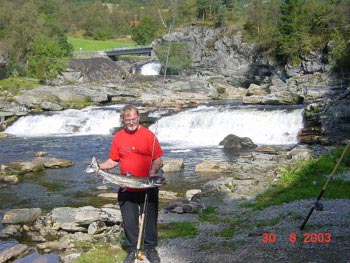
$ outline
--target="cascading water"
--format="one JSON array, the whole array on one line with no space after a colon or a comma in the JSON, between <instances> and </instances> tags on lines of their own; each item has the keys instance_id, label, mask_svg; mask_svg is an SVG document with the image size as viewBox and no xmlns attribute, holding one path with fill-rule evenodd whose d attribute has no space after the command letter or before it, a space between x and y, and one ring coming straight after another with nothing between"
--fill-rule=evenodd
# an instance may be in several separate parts
<instances>
[{"instance_id":1,"label":"cascading water","mask_svg":"<svg viewBox=\"0 0 350 263\"><path fill-rule=\"evenodd\" d=\"M279 108L269 109L260 109L256 107L207 106L201 106L196 108L187 110L174 115L164 117L160 117L157 123L150 126L150 129L154 131L161 142L172 148L211 146L217 146L227 135L232 134L242 137L248 137L252 139L254 143L262 145L272 145L297 144L297 135L303 125L302 109L283 109ZM36 136L68 135L69 136L77 135L110 134L116 127L120 127L121 125L117 111L122 106L114 106L112 107L89 107L82 110L68 110L47 115L26 116L21 118L4 132L14 135L27 137Z\"/></svg>"},{"instance_id":2,"label":"cascading water","mask_svg":"<svg viewBox=\"0 0 350 263\"><path fill-rule=\"evenodd\" d=\"M159 75L161 68L161 63L159 62L151 62L146 64L141 67L141 75Z\"/></svg>"},{"instance_id":3,"label":"cascading water","mask_svg":"<svg viewBox=\"0 0 350 263\"><path fill-rule=\"evenodd\" d=\"M218 145L227 135L232 134L242 137L248 137L252 139L254 143L262 145L273 145L296 144L298 133L303 126L303 122L302 109L276 109L270 110L266 109L218 106L200 106L200 107L182 112L175 115L161 118L158 122L157 127L154 125L149 128L154 130L157 129L157 135L160 141L163 141L179 147L198 146L211 146Z\"/></svg>"},{"instance_id":4,"label":"cascading water","mask_svg":"<svg viewBox=\"0 0 350 263\"><path fill-rule=\"evenodd\" d=\"M110 134L115 127L120 127L121 124L117 110L121 107L111 106L113 107L88 107L82 110L74 110L70 109L64 111L47 114L35 115L22 117L11 126L5 130L5 133L12 134L18 136L32 137L39 136L62 135L73 135Z\"/></svg>"}]
</instances>

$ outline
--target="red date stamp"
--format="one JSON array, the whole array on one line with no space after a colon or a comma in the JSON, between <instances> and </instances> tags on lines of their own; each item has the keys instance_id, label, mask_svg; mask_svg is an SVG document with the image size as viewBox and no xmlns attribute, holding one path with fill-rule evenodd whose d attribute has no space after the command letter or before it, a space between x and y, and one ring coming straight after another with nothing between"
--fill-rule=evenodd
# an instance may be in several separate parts
<instances>
[{"instance_id":1,"label":"red date stamp","mask_svg":"<svg viewBox=\"0 0 350 263\"><path fill-rule=\"evenodd\" d=\"M318 233L314 233L308 232L304 233L302 237L298 237L296 233L293 232L289 234L289 242L291 243L295 243L299 241L301 241L304 243L331 243L332 237L330 233L321 233L323 232ZM265 243L274 243L276 242L278 237L277 236L274 232L264 232L262 235L262 242Z\"/></svg>"}]
</instances>

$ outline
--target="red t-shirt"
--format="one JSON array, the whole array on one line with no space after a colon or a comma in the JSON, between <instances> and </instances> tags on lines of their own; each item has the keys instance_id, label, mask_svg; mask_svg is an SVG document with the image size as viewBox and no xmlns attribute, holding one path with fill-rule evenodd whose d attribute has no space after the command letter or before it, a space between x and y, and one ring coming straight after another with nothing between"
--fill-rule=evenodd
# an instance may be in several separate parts
<instances>
[{"instance_id":1,"label":"red t-shirt","mask_svg":"<svg viewBox=\"0 0 350 263\"><path fill-rule=\"evenodd\" d=\"M125 174L128 172L135 176L144 177L149 176L149 171L151 167L151 159L154 160L161 157L163 153L158 140L152 132L139 124L139 129L134 133L130 134L123 129L116 133L113 138L111 147L110 152L110 158L115 161L118 161L120 169L121 174ZM153 150L153 156L151 155Z\"/></svg>"}]
</instances>

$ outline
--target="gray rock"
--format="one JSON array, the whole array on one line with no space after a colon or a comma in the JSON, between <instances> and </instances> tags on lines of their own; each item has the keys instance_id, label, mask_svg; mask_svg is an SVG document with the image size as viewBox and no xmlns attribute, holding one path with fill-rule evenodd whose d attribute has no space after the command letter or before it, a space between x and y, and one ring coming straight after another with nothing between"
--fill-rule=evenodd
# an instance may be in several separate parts
<instances>
[{"instance_id":1,"label":"gray rock","mask_svg":"<svg viewBox=\"0 0 350 263\"><path fill-rule=\"evenodd\" d=\"M35 221L41 214L42 212L40 208L25 208L23 209L12 209L4 213L1 223L6 224L20 224L31 223Z\"/></svg>"},{"instance_id":2,"label":"gray rock","mask_svg":"<svg viewBox=\"0 0 350 263\"><path fill-rule=\"evenodd\" d=\"M303 102L303 97L300 96L296 94L286 91L282 91L271 94L269 94L265 96L247 96L243 97L243 103L246 104L252 104L271 105L295 105L302 104Z\"/></svg>"},{"instance_id":3,"label":"gray rock","mask_svg":"<svg viewBox=\"0 0 350 263\"><path fill-rule=\"evenodd\" d=\"M227 136L219 143L219 145L223 145L226 150L238 151L255 148L256 146L252 140L250 138L246 137L239 137L235 135L231 134Z\"/></svg>"},{"instance_id":4,"label":"gray rock","mask_svg":"<svg viewBox=\"0 0 350 263\"><path fill-rule=\"evenodd\" d=\"M73 223L81 225L85 225L87 226L92 223L98 221L106 221L115 223L117 222L121 222L121 215L119 210L108 208L96 208L89 206L84 207L76 208L67 207L54 208L51 212L51 218L53 223L61 224L66 223Z\"/></svg>"},{"instance_id":5,"label":"gray rock","mask_svg":"<svg viewBox=\"0 0 350 263\"><path fill-rule=\"evenodd\" d=\"M15 258L28 251L29 247L25 245L20 244L13 246L12 246L0 252L0 263L8 262L8 260Z\"/></svg>"},{"instance_id":6,"label":"gray rock","mask_svg":"<svg viewBox=\"0 0 350 263\"><path fill-rule=\"evenodd\" d=\"M162 170L166 173L177 172L181 171L184 167L184 160L180 158L163 158L163 163Z\"/></svg>"},{"instance_id":7,"label":"gray rock","mask_svg":"<svg viewBox=\"0 0 350 263\"><path fill-rule=\"evenodd\" d=\"M214 161L208 160L196 165L195 167L195 171L197 172L216 173L221 173L226 171L229 169L229 165L225 163L218 161Z\"/></svg>"}]
</instances>

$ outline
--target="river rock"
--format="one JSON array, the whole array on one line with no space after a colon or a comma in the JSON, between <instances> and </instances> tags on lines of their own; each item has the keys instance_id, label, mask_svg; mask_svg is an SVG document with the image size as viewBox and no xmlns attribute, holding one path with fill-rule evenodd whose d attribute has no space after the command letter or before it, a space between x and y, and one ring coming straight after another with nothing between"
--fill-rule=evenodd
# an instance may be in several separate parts
<instances>
[{"instance_id":1,"label":"river rock","mask_svg":"<svg viewBox=\"0 0 350 263\"><path fill-rule=\"evenodd\" d=\"M61 230L69 232L85 232L87 231L85 227L80 226L79 224L74 222L75 223L53 223L52 228L56 230Z\"/></svg>"},{"instance_id":2,"label":"river rock","mask_svg":"<svg viewBox=\"0 0 350 263\"><path fill-rule=\"evenodd\" d=\"M61 240L59 241L53 241L41 243L37 244L37 247L42 250L43 250L47 253L53 251L65 250L70 247L74 247L74 245L69 242L62 242Z\"/></svg>"},{"instance_id":3,"label":"river rock","mask_svg":"<svg viewBox=\"0 0 350 263\"><path fill-rule=\"evenodd\" d=\"M105 223L106 222L100 221L96 221L92 223L91 223L88 228L88 234L91 235L99 234L100 233L107 229L107 227Z\"/></svg>"},{"instance_id":4,"label":"river rock","mask_svg":"<svg viewBox=\"0 0 350 263\"><path fill-rule=\"evenodd\" d=\"M3 219L2 219L1 223L6 224L20 224L31 223L35 221L42 213L41 209L39 208L25 208L23 209L12 209L4 213Z\"/></svg>"},{"instance_id":5,"label":"river rock","mask_svg":"<svg viewBox=\"0 0 350 263\"><path fill-rule=\"evenodd\" d=\"M1 238L17 237L21 235L22 229L20 225L8 225L6 226L0 230L0 238Z\"/></svg>"},{"instance_id":6,"label":"river rock","mask_svg":"<svg viewBox=\"0 0 350 263\"><path fill-rule=\"evenodd\" d=\"M164 158L162 159L163 163L162 170L166 173L176 172L180 172L184 167L184 160L180 158Z\"/></svg>"},{"instance_id":7,"label":"river rock","mask_svg":"<svg viewBox=\"0 0 350 263\"><path fill-rule=\"evenodd\" d=\"M272 78L271 83L269 87L268 86L269 93L274 93L284 91L288 91L288 87L287 83L282 80L279 78L275 76L273 77Z\"/></svg>"},{"instance_id":8,"label":"river rock","mask_svg":"<svg viewBox=\"0 0 350 263\"><path fill-rule=\"evenodd\" d=\"M51 211L51 218L53 223L61 224L66 223L75 223L81 225L88 225L96 221L106 221L114 223L122 222L120 211L116 209L106 208L96 208L89 206L85 207L76 208L68 207L64 207L56 208Z\"/></svg>"},{"instance_id":9,"label":"river rock","mask_svg":"<svg viewBox=\"0 0 350 263\"><path fill-rule=\"evenodd\" d=\"M40 165L42 165L46 168L61 168L68 167L74 165L74 162L67 160L63 159L51 158L41 157L37 157L32 160L32 163Z\"/></svg>"},{"instance_id":10,"label":"river rock","mask_svg":"<svg viewBox=\"0 0 350 263\"><path fill-rule=\"evenodd\" d=\"M9 173L4 171L0 171L0 182L8 183L13 184L15 184L19 182L19 180L18 175L9 174Z\"/></svg>"},{"instance_id":11,"label":"river rock","mask_svg":"<svg viewBox=\"0 0 350 263\"><path fill-rule=\"evenodd\" d=\"M0 252L0 263L8 262L9 259L15 258L19 256L27 251L28 251L28 246L20 244L13 246L4 250Z\"/></svg>"},{"instance_id":12,"label":"river rock","mask_svg":"<svg viewBox=\"0 0 350 263\"><path fill-rule=\"evenodd\" d=\"M172 202L165 206L164 209L166 211L180 214L187 213L195 213L199 211L202 207L198 202L192 201L187 200L189 199L184 198L183 199L179 199Z\"/></svg>"},{"instance_id":13,"label":"river rock","mask_svg":"<svg viewBox=\"0 0 350 263\"><path fill-rule=\"evenodd\" d=\"M0 139L6 138L9 136L7 134L3 133L0 132ZM0 127L1 129L1 125Z\"/></svg>"},{"instance_id":14,"label":"river rock","mask_svg":"<svg viewBox=\"0 0 350 263\"><path fill-rule=\"evenodd\" d=\"M268 84L262 85L262 86L254 84L251 84L248 89L247 92L246 96L264 96L270 93L269 87Z\"/></svg>"},{"instance_id":15,"label":"river rock","mask_svg":"<svg viewBox=\"0 0 350 263\"><path fill-rule=\"evenodd\" d=\"M47 152L39 151L40 152L36 152L35 155L37 157L43 157L47 155Z\"/></svg>"},{"instance_id":16,"label":"river rock","mask_svg":"<svg viewBox=\"0 0 350 263\"><path fill-rule=\"evenodd\" d=\"M230 100L241 101L243 97L247 95L247 89L240 87L238 87L219 79L218 80L214 79L216 80L211 80L211 85L215 88L216 88L219 98L220 99Z\"/></svg>"},{"instance_id":17,"label":"river rock","mask_svg":"<svg viewBox=\"0 0 350 263\"><path fill-rule=\"evenodd\" d=\"M229 135L227 135L219 144L219 145L223 145L225 150L239 151L248 149L252 149L256 147L256 146L250 138L246 137L239 137L235 135L231 134Z\"/></svg>"},{"instance_id":18,"label":"river rock","mask_svg":"<svg viewBox=\"0 0 350 263\"><path fill-rule=\"evenodd\" d=\"M273 94L268 94L265 96L247 96L243 97L243 103L246 104L251 104L272 105L295 105L302 104L303 102L303 97L288 91L279 91L281 92L271 93Z\"/></svg>"},{"instance_id":19,"label":"river rock","mask_svg":"<svg viewBox=\"0 0 350 263\"><path fill-rule=\"evenodd\" d=\"M160 190L159 193L159 198L163 200L174 200L176 199L178 194L176 192L168 191Z\"/></svg>"},{"instance_id":20,"label":"river rock","mask_svg":"<svg viewBox=\"0 0 350 263\"><path fill-rule=\"evenodd\" d=\"M39 163L35 163L27 161L28 162L12 162L9 164L10 168L8 171L10 173L14 173L21 174L28 173L30 172L43 170L44 168L43 164Z\"/></svg>"},{"instance_id":21,"label":"river rock","mask_svg":"<svg viewBox=\"0 0 350 263\"><path fill-rule=\"evenodd\" d=\"M203 172L216 173L220 173L225 172L229 169L229 165L225 163L218 161L212 161L208 160L196 165L195 170L197 172Z\"/></svg>"},{"instance_id":22,"label":"river rock","mask_svg":"<svg viewBox=\"0 0 350 263\"><path fill-rule=\"evenodd\" d=\"M201 192L201 189L191 189L187 191L186 192L186 197L188 200L192 200L193 197Z\"/></svg>"}]
</instances>

